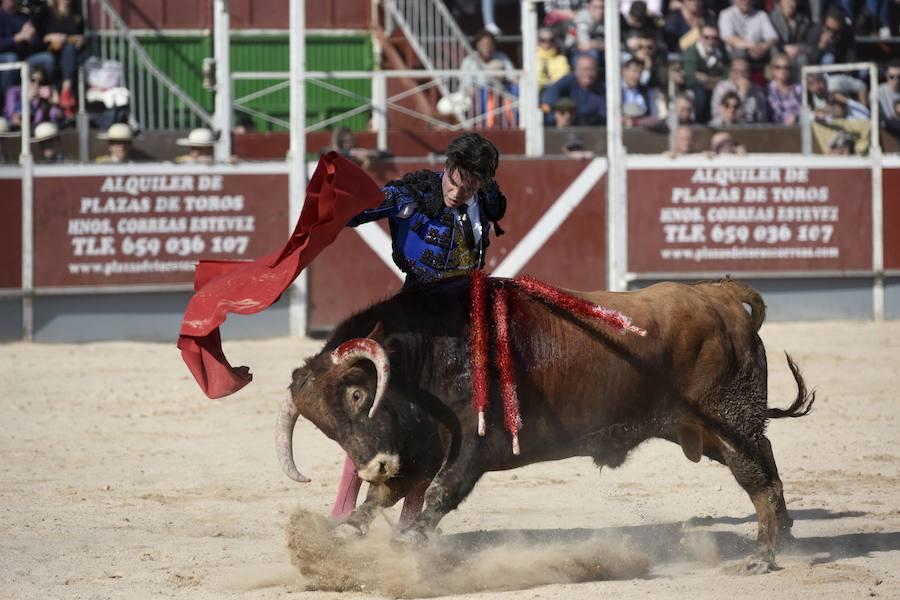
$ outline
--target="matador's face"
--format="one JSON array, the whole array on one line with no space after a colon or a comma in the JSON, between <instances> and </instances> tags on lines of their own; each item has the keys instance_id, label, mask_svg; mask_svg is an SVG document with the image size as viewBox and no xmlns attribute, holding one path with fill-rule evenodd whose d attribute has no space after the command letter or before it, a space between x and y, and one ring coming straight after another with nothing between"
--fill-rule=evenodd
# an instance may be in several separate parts
<instances>
[{"instance_id":1,"label":"matador's face","mask_svg":"<svg viewBox=\"0 0 900 600\"><path fill-rule=\"evenodd\" d=\"M446 170L442 180L442 187L443 197L445 205L451 208L455 208L463 204L477 192L480 186L479 180L473 175L459 169L454 169L450 170Z\"/></svg>"}]
</instances>

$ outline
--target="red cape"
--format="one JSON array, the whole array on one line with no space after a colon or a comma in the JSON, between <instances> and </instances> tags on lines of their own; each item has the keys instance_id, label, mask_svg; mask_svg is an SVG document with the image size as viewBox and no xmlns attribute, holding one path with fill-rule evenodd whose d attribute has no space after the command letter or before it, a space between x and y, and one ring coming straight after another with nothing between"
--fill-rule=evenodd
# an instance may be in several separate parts
<instances>
[{"instance_id":1,"label":"red cape","mask_svg":"<svg viewBox=\"0 0 900 600\"><path fill-rule=\"evenodd\" d=\"M332 152L322 157L307 187L305 200L299 220L292 235L282 249L254 261L200 261L195 271L195 292L185 311L178 343L183 359L203 391L209 398L219 398L239 390L253 379L248 367L231 367L222 351L219 327L226 319L227 313L250 314L259 312L273 304L312 260L334 240L349 220L364 210L380 205L384 198L382 190L368 175L352 162Z\"/></svg>"}]
</instances>

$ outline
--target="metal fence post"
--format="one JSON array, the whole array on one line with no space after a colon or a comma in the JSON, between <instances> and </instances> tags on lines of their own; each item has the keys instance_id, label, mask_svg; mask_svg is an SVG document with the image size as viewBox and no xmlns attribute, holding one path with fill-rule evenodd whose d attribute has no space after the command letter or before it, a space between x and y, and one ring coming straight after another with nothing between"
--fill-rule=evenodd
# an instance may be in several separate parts
<instances>
[{"instance_id":1,"label":"metal fence post","mask_svg":"<svg viewBox=\"0 0 900 600\"><path fill-rule=\"evenodd\" d=\"M297 222L301 213L307 179L305 126L306 122L305 79L306 64L305 55L305 0L290 0L290 143L289 160L290 164L289 177L289 223L291 227ZM290 333L294 336L307 335L308 301L308 285L307 272L303 271L295 281L289 294L289 311Z\"/></svg>"},{"instance_id":2,"label":"metal fence post","mask_svg":"<svg viewBox=\"0 0 900 600\"><path fill-rule=\"evenodd\" d=\"M21 148L19 161L22 169L22 237L21 277L22 293L22 333L25 341L32 341L34 336L33 293L34 287L33 254L34 250L33 237L33 202L34 178L33 157L31 150L31 115L30 102L22 102ZM30 80L30 70L28 64L23 62L20 69L20 74L23 85Z\"/></svg>"},{"instance_id":3,"label":"metal fence post","mask_svg":"<svg viewBox=\"0 0 900 600\"><path fill-rule=\"evenodd\" d=\"M619 6L618 2L606 2L605 10L607 125L607 157L608 161L607 184L607 238L608 242L607 271L607 288L612 291L624 291L627 286L625 275L627 271L627 194L626 179L625 150L622 139L621 102L621 76Z\"/></svg>"}]
</instances>

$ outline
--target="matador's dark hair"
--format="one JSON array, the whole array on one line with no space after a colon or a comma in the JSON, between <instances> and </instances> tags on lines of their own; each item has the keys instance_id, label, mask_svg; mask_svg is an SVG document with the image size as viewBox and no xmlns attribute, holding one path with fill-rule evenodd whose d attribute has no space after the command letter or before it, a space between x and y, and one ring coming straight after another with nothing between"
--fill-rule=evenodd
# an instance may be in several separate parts
<instances>
[{"instance_id":1,"label":"matador's dark hair","mask_svg":"<svg viewBox=\"0 0 900 600\"><path fill-rule=\"evenodd\" d=\"M499 162L499 154L494 144L487 139L476 133L462 135L449 144L446 153L445 169L449 171L459 169L476 177L482 184L486 184L494 178Z\"/></svg>"}]
</instances>

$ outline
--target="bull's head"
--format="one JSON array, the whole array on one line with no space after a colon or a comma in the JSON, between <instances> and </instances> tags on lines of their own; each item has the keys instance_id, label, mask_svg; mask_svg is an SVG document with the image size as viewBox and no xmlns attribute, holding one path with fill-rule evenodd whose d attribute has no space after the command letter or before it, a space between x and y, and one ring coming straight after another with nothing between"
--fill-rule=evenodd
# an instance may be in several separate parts
<instances>
[{"instance_id":1,"label":"bull's head","mask_svg":"<svg viewBox=\"0 0 900 600\"><path fill-rule=\"evenodd\" d=\"M389 359L382 345L383 331L380 322L367 337L348 340L331 352L323 352L307 361L304 366L294 371L290 388L291 394L284 402L278 418L276 432L276 447L280 463L286 475L297 482L309 482L308 478L298 472L293 458L292 443L293 430L298 418L301 414L345 449L358 467L360 478L378 483L396 475L400 465L394 445L397 439L392 435L390 418L379 409L388 388L390 373Z\"/></svg>"}]
</instances>

